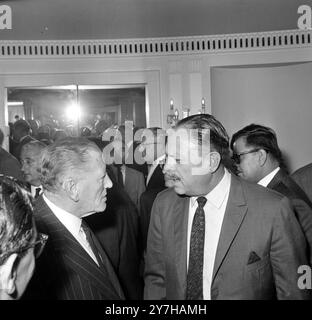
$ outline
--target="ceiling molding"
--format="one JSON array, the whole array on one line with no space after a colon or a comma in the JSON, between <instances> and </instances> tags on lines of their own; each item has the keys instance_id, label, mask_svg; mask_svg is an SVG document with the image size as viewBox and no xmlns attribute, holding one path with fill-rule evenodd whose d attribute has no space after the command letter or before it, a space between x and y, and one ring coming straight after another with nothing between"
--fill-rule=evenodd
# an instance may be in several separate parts
<instances>
[{"instance_id":1,"label":"ceiling molding","mask_svg":"<svg viewBox=\"0 0 312 320\"><path fill-rule=\"evenodd\" d=\"M147 56L176 55L226 52L233 51L270 50L274 49L308 47L312 47L312 31L292 30L277 31L250 33L204 36L179 37L161 38L134 39L94 40L38 40L18 41L16 40L0 41L0 59L11 58L46 58L83 57L114 57Z\"/></svg>"}]
</instances>

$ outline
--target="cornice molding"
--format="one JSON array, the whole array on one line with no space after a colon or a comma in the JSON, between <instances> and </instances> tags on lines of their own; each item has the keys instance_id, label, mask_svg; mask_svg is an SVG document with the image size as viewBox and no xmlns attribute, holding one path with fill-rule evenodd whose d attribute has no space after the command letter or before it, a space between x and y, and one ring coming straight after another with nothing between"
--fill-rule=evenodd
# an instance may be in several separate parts
<instances>
[{"instance_id":1,"label":"cornice molding","mask_svg":"<svg viewBox=\"0 0 312 320\"><path fill-rule=\"evenodd\" d=\"M0 41L0 59L7 58L53 58L76 57L80 58L85 57L117 57L177 55L204 54L224 52L270 50L274 49L293 48L312 47L312 30L303 31L301 30L285 30L279 31L235 34L181 37L159 38L131 39L97 40L38 40L20 41L14 40L4 41Z\"/></svg>"}]
</instances>

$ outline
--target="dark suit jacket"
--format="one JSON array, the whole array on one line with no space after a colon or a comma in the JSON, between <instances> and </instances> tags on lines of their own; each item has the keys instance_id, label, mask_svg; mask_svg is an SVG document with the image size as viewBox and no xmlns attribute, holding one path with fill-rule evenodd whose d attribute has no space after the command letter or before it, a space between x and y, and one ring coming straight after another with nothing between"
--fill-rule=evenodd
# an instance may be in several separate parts
<instances>
[{"instance_id":1,"label":"dark suit jacket","mask_svg":"<svg viewBox=\"0 0 312 320\"><path fill-rule=\"evenodd\" d=\"M143 174L140 172L127 166L126 165L125 174L125 183L124 188L130 198L136 206L138 209L139 207L139 203L141 194L145 191L145 182ZM114 166L112 166L113 171L115 176L115 179L118 180L117 177L117 168Z\"/></svg>"},{"instance_id":2,"label":"dark suit jacket","mask_svg":"<svg viewBox=\"0 0 312 320\"><path fill-rule=\"evenodd\" d=\"M309 198L309 199L312 203L312 163L309 164L295 171L291 176L292 179L299 185Z\"/></svg>"},{"instance_id":3,"label":"dark suit jacket","mask_svg":"<svg viewBox=\"0 0 312 320\"><path fill-rule=\"evenodd\" d=\"M279 170L267 187L276 191L284 195L290 200L294 210L297 219L302 229L308 243L308 254L310 263L312 266L312 205L309 200L307 196L301 188L297 185L295 181L288 176L287 173L282 170Z\"/></svg>"},{"instance_id":4,"label":"dark suit jacket","mask_svg":"<svg viewBox=\"0 0 312 320\"><path fill-rule=\"evenodd\" d=\"M288 199L279 194L260 186L248 183L232 175L230 192L219 239L215 260L211 288L211 299L306 299L310 298L308 290L300 290L297 285L298 275L297 271L299 266L308 264L305 252L305 240L300 227L294 216ZM145 276L145 286L144 295L146 299L185 299L187 270L187 232L189 205L189 197L180 197L171 189L166 189L158 195L153 206L148 237ZM261 259L249 264L249 259L253 252Z\"/></svg>"},{"instance_id":5,"label":"dark suit jacket","mask_svg":"<svg viewBox=\"0 0 312 320\"><path fill-rule=\"evenodd\" d=\"M161 165L157 165L150 179L146 185L146 190L157 189L161 188L164 189L165 187L165 182L164 175L162 171L162 167Z\"/></svg>"},{"instance_id":6,"label":"dark suit jacket","mask_svg":"<svg viewBox=\"0 0 312 320\"><path fill-rule=\"evenodd\" d=\"M36 271L25 294L25 298L53 299L72 300L99 300L124 299L124 295L114 270L104 250L100 252L104 262L105 267L99 267L60 221L54 215L41 196L36 200L34 212L37 226L39 231L49 235L49 239L41 257L37 260Z\"/></svg>"},{"instance_id":7,"label":"dark suit jacket","mask_svg":"<svg viewBox=\"0 0 312 320\"><path fill-rule=\"evenodd\" d=\"M141 241L140 239L141 247L141 252L145 251L146 248L147 236L150 220L150 216L153 204L157 194L166 188L165 184L164 175L162 171L162 168L159 164L155 169L146 187L146 191L142 193L140 200L140 231Z\"/></svg>"},{"instance_id":8,"label":"dark suit jacket","mask_svg":"<svg viewBox=\"0 0 312 320\"><path fill-rule=\"evenodd\" d=\"M118 184L113 178L109 166L107 166L107 171L113 182L112 188L107 189L107 206L104 212L94 214L85 218L92 231L94 232L110 259L113 265L122 287L125 294L126 299L135 300L139 300L143 298L143 279L139 272L140 262L139 258L138 237L138 216L137 209L123 189Z\"/></svg>"},{"instance_id":9,"label":"dark suit jacket","mask_svg":"<svg viewBox=\"0 0 312 320\"><path fill-rule=\"evenodd\" d=\"M0 148L0 174L5 174L3 175L11 176L21 181L25 180L24 179L23 174L21 170L21 165L19 161L16 158L1 147Z\"/></svg>"}]
</instances>

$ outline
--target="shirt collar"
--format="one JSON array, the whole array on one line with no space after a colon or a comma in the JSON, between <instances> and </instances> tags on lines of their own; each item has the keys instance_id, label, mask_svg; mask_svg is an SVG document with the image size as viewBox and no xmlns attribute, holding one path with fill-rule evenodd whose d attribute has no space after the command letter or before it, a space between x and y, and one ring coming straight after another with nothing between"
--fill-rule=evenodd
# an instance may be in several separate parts
<instances>
[{"instance_id":1,"label":"shirt collar","mask_svg":"<svg viewBox=\"0 0 312 320\"><path fill-rule=\"evenodd\" d=\"M22 139L21 137L19 142L21 142L29 136L30 135L26 135L27 136L23 136Z\"/></svg>"},{"instance_id":2,"label":"shirt collar","mask_svg":"<svg viewBox=\"0 0 312 320\"><path fill-rule=\"evenodd\" d=\"M207 200L207 202L209 202L215 207L219 209L220 209L229 191L231 182L231 175L226 168L225 170L224 168L224 174L221 180L213 190L205 196ZM195 197L191 197L191 206L192 208L195 204L196 206L197 201L196 201L198 197L197 196Z\"/></svg>"},{"instance_id":3,"label":"shirt collar","mask_svg":"<svg viewBox=\"0 0 312 320\"><path fill-rule=\"evenodd\" d=\"M262 186L267 187L277 173L280 169L280 167L278 167L275 169L259 181L258 184Z\"/></svg>"},{"instance_id":4,"label":"shirt collar","mask_svg":"<svg viewBox=\"0 0 312 320\"><path fill-rule=\"evenodd\" d=\"M81 227L82 219L68 212L57 206L53 203L43 194L43 198L46 203L61 223L69 230L71 234L75 235L79 235L79 232Z\"/></svg>"}]
</instances>

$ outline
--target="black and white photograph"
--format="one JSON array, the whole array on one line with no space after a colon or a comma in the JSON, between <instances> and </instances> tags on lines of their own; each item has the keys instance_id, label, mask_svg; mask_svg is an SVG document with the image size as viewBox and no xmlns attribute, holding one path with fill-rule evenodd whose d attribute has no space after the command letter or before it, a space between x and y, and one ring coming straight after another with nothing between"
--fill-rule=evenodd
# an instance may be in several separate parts
<instances>
[{"instance_id":1,"label":"black and white photograph","mask_svg":"<svg viewBox=\"0 0 312 320\"><path fill-rule=\"evenodd\" d=\"M173 315L208 315L211 300L312 300L312 0L0 0L0 300L40 301L73 300L99 300L102 316L138 317Z\"/></svg>"}]
</instances>

